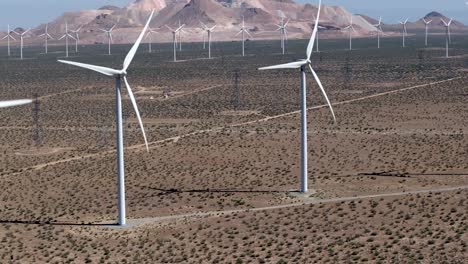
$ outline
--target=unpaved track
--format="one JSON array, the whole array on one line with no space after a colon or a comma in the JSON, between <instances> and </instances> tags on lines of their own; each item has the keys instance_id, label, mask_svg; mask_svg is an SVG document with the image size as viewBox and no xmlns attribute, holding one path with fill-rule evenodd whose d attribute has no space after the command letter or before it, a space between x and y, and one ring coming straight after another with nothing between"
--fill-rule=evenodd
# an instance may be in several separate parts
<instances>
[{"instance_id":1,"label":"unpaved track","mask_svg":"<svg viewBox=\"0 0 468 264\"><path fill-rule=\"evenodd\" d=\"M187 220L195 218L217 217L219 216L240 213L264 211L295 207L306 205L326 203L335 203L375 198L394 197L409 195L420 194L435 193L448 192L462 190L468 190L468 186L459 186L457 187L439 188L397 192L368 195L348 197L342 197L327 199L317 199L304 197L303 202L289 204L255 208L234 210L216 211L205 212L158 217L151 218L131 219L124 228L133 228L148 224L179 220Z\"/></svg>"},{"instance_id":2,"label":"unpaved track","mask_svg":"<svg viewBox=\"0 0 468 264\"><path fill-rule=\"evenodd\" d=\"M266 122L272 120L289 116L299 114L300 110L295 111L273 116L269 116L261 119L218 127L193 132L160 140L151 142L149 142L149 147L152 149L158 147L160 143L176 142L181 139L205 133L218 132L226 128L231 128ZM14 173L8 173L0 174L0 176L5 177L18 175L25 171L39 170L47 167L79 160L103 156L114 153L117 150L109 150L107 151L90 154L64 159L40 164L25 168L19 169L19 171ZM353 99L337 102L332 104L333 106L337 106L375 98L378 97L400 93L407 91L434 85L450 82L456 80L462 79L464 77L456 77L445 80L418 85L375 94ZM139 144L125 148L128 150L144 151L146 148L144 144ZM308 111L329 107L325 104L322 105L315 106L308 108Z\"/></svg>"}]
</instances>

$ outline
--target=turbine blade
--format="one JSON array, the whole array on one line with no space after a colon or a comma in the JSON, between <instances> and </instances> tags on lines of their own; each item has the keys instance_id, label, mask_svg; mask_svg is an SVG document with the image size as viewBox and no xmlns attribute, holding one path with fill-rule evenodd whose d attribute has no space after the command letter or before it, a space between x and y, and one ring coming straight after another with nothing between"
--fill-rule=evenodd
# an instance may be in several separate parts
<instances>
[{"instance_id":1,"label":"turbine blade","mask_svg":"<svg viewBox=\"0 0 468 264\"><path fill-rule=\"evenodd\" d=\"M328 105L332 114L334 121L336 124L336 119L334 111L329 99L323 86L318 76L309 63L309 67L314 77L322 92L324 97L325 98Z\"/></svg>"},{"instance_id":2,"label":"turbine blade","mask_svg":"<svg viewBox=\"0 0 468 264\"><path fill-rule=\"evenodd\" d=\"M149 152L149 148L146 135L141 117L139 111L134 95L132 90L128 82L126 77L124 75L124 81L126 85L128 93L135 111L141 130L143 135L147 151Z\"/></svg>"},{"instance_id":3,"label":"turbine blade","mask_svg":"<svg viewBox=\"0 0 468 264\"><path fill-rule=\"evenodd\" d=\"M108 76L113 76L121 74L121 71L117 71L117 70L105 67L98 66L87 64L69 61L62 60L58 60L58 62L59 62L75 66L82 68L88 69Z\"/></svg>"},{"instance_id":4,"label":"turbine blade","mask_svg":"<svg viewBox=\"0 0 468 264\"><path fill-rule=\"evenodd\" d=\"M299 68L307 63L305 62L307 61L297 61L299 62L294 62L290 63L277 65L265 67L259 68L259 70L264 70L281 69L295 69Z\"/></svg>"},{"instance_id":5,"label":"turbine blade","mask_svg":"<svg viewBox=\"0 0 468 264\"><path fill-rule=\"evenodd\" d=\"M321 8L321 0L319 0L318 12L317 13L314 29L307 48L307 53L306 53L308 61L309 60L310 60L312 53L316 36L318 30L318 26L320 14Z\"/></svg>"},{"instance_id":6,"label":"turbine blade","mask_svg":"<svg viewBox=\"0 0 468 264\"><path fill-rule=\"evenodd\" d=\"M243 32L243 30L241 30L234 36L237 36Z\"/></svg>"},{"instance_id":7,"label":"turbine blade","mask_svg":"<svg viewBox=\"0 0 468 264\"><path fill-rule=\"evenodd\" d=\"M33 101L28 99L23 99L21 100L4 101L0 101L0 108L4 108L9 107L22 105L31 103Z\"/></svg>"},{"instance_id":8,"label":"turbine blade","mask_svg":"<svg viewBox=\"0 0 468 264\"><path fill-rule=\"evenodd\" d=\"M244 28L244 32L252 38L254 37L247 31L249 30L245 30Z\"/></svg>"},{"instance_id":9,"label":"turbine blade","mask_svg":"<svg viewBox=\"0 0 468 264\"><path fill-rule=\"evenodd\" d=\"M123 69L125 72L131 63L135 55L144 36L148 28L154 14L154 10L153 10L146 24L139 37L127 55L124 61Z\"/></svg>"}]
</instances>

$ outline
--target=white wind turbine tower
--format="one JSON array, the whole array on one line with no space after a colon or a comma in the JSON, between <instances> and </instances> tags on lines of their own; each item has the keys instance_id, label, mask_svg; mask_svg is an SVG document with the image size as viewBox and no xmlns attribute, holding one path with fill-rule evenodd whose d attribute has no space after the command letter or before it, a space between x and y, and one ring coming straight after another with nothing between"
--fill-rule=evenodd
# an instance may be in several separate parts
<instances>
[{"instance_id":1,"label":"white wind turbine tower","mask_svg":"<svg viewBox=\"0 0 468 264\"><path fill-rule=\"evenodd\" d=\"M75 53L78 53L78 44L80 39L79 37L79 33L81 30L83 26L81 25L80 27L75 30L69 30L73 33L75 33Z\"/></svg>"},{"instance_id":2,"label":"white wind turbine tower","mask_svg":"<svg viewBox=\"0 0 468 264\"><path fill-rule=\"evenodd\" d=\"M23 57L23 53L24 41L24 36L31 30L29 29L23 32L24 33L19 33L15 31L12 31L20 37L20 57L22 61Z\"/></svg>"},{"instance_id":3,"label":"white wind turbine tower","mask_svg":"<svg viewBox=\"0 0 468 264\"><path fill-rule=\"evenodd\" d=\"M283 12L281 11L279 11L279 12L281 16L281 24L277 25L275 25L279 28L276 30L280 32L280 36L282 52L283 56L285 53L285 49L287 38L287 27L289 23L290 20L288 19L286 23L284 23L284 18L285 16Z\"/></svg>"},{"instance_id":4,"label":"white wind turbine tower","mask_svg":"<svg viewBox=\"0 0 468 264\"><path fill-rule=\"evenodd\" d=\"M429 25L432 21L433 20L426 21L423 17L423 21L425 25L425 46L428 46L428 29Z\"/></svg>"},{"instance_id":5,"label":"white wind turbine tower","mask_svg":"<svg viewBox=\"0 0 468 264\"><path fill-rule=\"evenodd\" d=\"M203 26L205 31L207 32L208 40L208 56L210 60L211 58L211 39L212 33L217 26L218 25L214 25L214 26L210 28L206 26L206 25L201 22L202 26Z\"/></svg>"},{"instance_id":6,"label":"white wind turbine tower","mask_svg":"<svg viewBox=\"0 0 468 264\"><path fill-rule=\"evenodd\" d=\"M154 10L153 10L143 30L139 36L136 42L131 49L124 60L123 67L121 70L81 63L59 60L60 62L87 69L109 76L114 77L116 82L116 109L117 147L118 180L118 224L122 226L126 224L125 189L124 164L123 147L123 137L122 114L121 87L122 78L123 79L140 126L148 153L149 149L145 132L136 101L132 90L126 78L127 70L130 65L147 30L154 13Z\"/></svg>"},{"instance_id":7,"label":"white wind turbine tower","mask_svg":"<svg viewBox=\"0 0 468 264\"><path fill-rule=\"evenodd\" d=\"M100 30L106 34L108 38L108 55L111 55L111 44L113 41L112 35L112 31L113 31L117 24L114 24L109 30L105 30L101 29Z\"/></svg>"},{"instance_id":8,"label":"white wind turbine tower","mask_svg":"<svg viewBox=\"0 0 468 264\"><path fill-rule=\"evenodd\" d=\"M178 28L174 30L170 27L166 25L166 26L171 32L173 36L173 54L174 62L178 61L177 60L177 35L179 32L185 25L182 25L178 27Z\"/></svg>"},{"instance_id":9,"label":"white wind turbine tower","mask_svg":"<svg viewBox=\"0 0 468 264\"><path fill-rule=\"evenodd\" d=\"M446 58L450 57L449 56L449 44L451 43L451 39L450 35L451 35L450 31L450 27L452 22L452 19L449 19L451 20L447 23L442 18L441 21L443 22L446 29Z\"/></svg>"},{"instance_id":10,"label":"white wind turbine tower","mask_svg":"<svg viewBox=\"0 0 468 264\"><path fill-rule=\"evenodd\" d=\"M64 38L65 38L66 44L65 42L66 52L66 57L69 57L69 42L68 38L72 38L72 39L76 40L69 32L68 28L68 24L66 21L65 28L65 34L61 37L58 39L60 40Z\"/></svg>"},{"instance_id":11,"label":"white wind turbine tower","mask_svg":"<svg viewBox=\"0 0 468 264\"><path fill-rule=\"evenodd\" d=\"M149 43L148 41L149 49L149 53L152 53L152 43L153 41L152 34L156 34L160 33L158 32L153 29L149 28L147 33L146 38L149 38Z\"/></svg>"},{"instance_id":12,"label":"white wind turbine tower","mask_svg":"<svg viewBox=\"0 0 468 264\"><path fill-rule=\"evenodd\" d=\"M352 31L356 31L355 30L353 26L353 16L351 16L350 25L344 28L346 31L346 28L349 32L349 50L352 50Z\"/></svg>"},{"instance_id":13,"label":"white wind turbine tower","mask_svg":"<svg viewBox=\"0 0 468 264\"><path fill-rule=\"evenodd\" d=\"M309 68L324 96L327 103L330 108L333 118L336 123L335 115L331 104L319 78L314 70L311 65L311 60L310 60L313 49L314 43L318 29L318 22L320 14L321 6L321 0L319 2L318 12L314 29L307 48L306 54L307 58L303 60L298 61L286 64L279 65L261 68L258 70L283 69L300 69L301 75L301 95L302 99L301 114L301 192L305 194L308 190L308 179L307 172L308 168L307 163L308 159L307 144L307 120L306 77L306 68Z\"/></svg>"},{"instance_id":14,"label":"white wind turbine tower","mask_svg":"<svg viewBox=\"0 0 468 264\"><path fill-rule=\"evenodd\" d=\"M404 22L400 21L399 22L402 26L402 44L404 48L405 46L405 38L407 35L407 26L406 26L409 19L408 17Z\"/></svg>"},{"instance_id":15,"label":"white wind turbine tower","mask_svg":"<svg viewBox=\"0 0 468 264\"><path fill-rule=\"evenodd\" d=\"M10 27L8 24L8 30L7 35L2 39L7 39L8 52L8 56L10 56L11 55L10 42L11 39L15 41L17 40L12 36L10 29Z\"/></svg>"},{"instance_id":16,"label":"white wind turbine tower","mask_svg":"<svg viewBox=\"0 0 468 264\"><path fill-rule=\"evenodd\" d=\"M379 50L380 48L380 42L381 34L383 33L382 24L382 19L380 16L379 21L379 23L374 25L377 29L377 46Z\"/></svg>"},{"instance_id":17,"label":"white wind turbine tower","mask_svg":"<svg viewBox=\"0 0 468 264\"><path fill-rule=\"evenodd\" d=\"M48 24L46 24L45 31L43 34L39 35L39 37L44 37L45 41L45 54L48 54L48 40L50 39L54 39L48 32Z\"/></svg>"},{"instance_id":18,"label":"white wind turbine tower","mask_svg":"<svg viewBox=\"0 0 468 264\"><path fill-rule=\"evenodd\" d=\"M245 56L245 33L251 37L252 37L245 26L244 20L244 16L242 16L242 27L241 27L239 32L236 35L242 34L242 56Z\"/></svg>"},{"instance_id":19,"label":"white wind turbine tower","mask_svg":"<svg viewBox=\"0 0 468 264\"><path fill-rule=\"evenodd\" d=\"M20 100L2 101L0 101L0 108L4 108L16 106L27 104L31 103L32 101L33 100L26 99L22 99Z\"/></svg>"}]
</instances>

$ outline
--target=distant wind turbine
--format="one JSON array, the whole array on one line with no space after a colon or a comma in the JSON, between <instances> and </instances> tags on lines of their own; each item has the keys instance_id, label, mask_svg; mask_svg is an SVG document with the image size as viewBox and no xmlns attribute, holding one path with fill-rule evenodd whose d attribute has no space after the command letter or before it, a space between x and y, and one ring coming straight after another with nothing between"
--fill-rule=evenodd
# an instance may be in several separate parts
<instances>
[{"instance_id":1,"label":"distant wind turbine","mask_svg":"<svg viewBox=\"0 0 468 264\"><path fill-rule=\"evenodd\" d=\"M325 98L330 109L334 120L336 121L334 112L331 104L319 78L311 65L311 57L316 36L318 29L318 24L321 7L321 0L319 0L318 12L313 32L308 45L306 53L307 58L306 59L286 64L260 68L259 70L289 69L300 69L301 75L301 95L302 99L301 110L301 192L305 194L308 190L308 167L307 163L308 159L307 142L307 101L306 97L307 93L306 86L306 68L308 67L312 73Z\"/></svg>"},{"instance_id":2,"label":"distant wind turbine","mask_svg":"<svg viewBox=\"0 0 468 264\"><path fill-rule=\"evenodd\" d=\"M245 26L244 20L244 16L242 16L242 27L241 27L239 32L236 35L236 36L240 34L242 35L242 56L245 56L245 34L250 35L248 36L252 37Z\"/></svg>"},{"instance_id":3,"label":"distant wind turbine","mask_svg":"<svg viewBox=\"0 0 468 264\"><path fill-rule=\"evenodd\" d=\"M81 26L75 30L71 30L72 33L75 33L75 52L78 53L78 49L79 39L80 41L79 33L81 30L83 26Z\"/></svg>"},{"instance_id":4,"label":"distant wind turbine","mask_svg":"<svg viewBox=\"0 0 468 264\"><path fill-rule=\"evenodd\" d=\"M109 30L99 29L107 35L108 39L108 55L111 55L111 44L113 41L112 32L116 26L118 24L114 24Z\"/></svg>"},{"instance_id":5,"label":"distant wind turbine","mask_svg":"<svg viewBox=\"0 0 468 264\"><path fill-rule=\"evenodd\" d=\"M27 104L31 103L32 101L33 100L26 99L22 99L20 100L2 101L0 101L0 108L4 108L16 106Z\"/></svg>"},{"instance_id":6,"label":"distant wind turbine","mask_svg":"<svg viewBox=\"0 0 468 264\"><path fill-rule=\"evenodd\" d=\"M400 21L399 22L402 26L402 46L405 47L405 37L406 37L408 33L407 32L407 23L409 19L408 17L404 22Z\"/></svg>"},{"instance_id":7,"label":"distant wind turbine","mask_svg":"<svg viewBox=\"0 0 468 264\"><path fill-rule=\"evenodd\" d=\"M26 34L31 30L29 29L23 32L24 33L19 33L15 31L12 31L20 37L20 57L22 61L23 58L23 54L24 40L24 36L26 36Z\"/></svg>"},{"instance_id":8,"label":"distant wind turbine","mask_svg":"<svg viewBox=\"0 0 468 264\"><path fill-rule=\"evenodd\" d=\"M177 41L178 43L179 51L182 51L182 33L186 33L185 32L183 29L185 26L185 24L182 25L180 20L178 21L179 27L180 28L181 28L178 33L178 41Z\"/></svg>"},{"instance_id":9,"label":"distant wind turbine","mask_svg":"<svg viewBox=\"0 0 468 264\"><path fill-rule=\"evenodd\" d=\"M319 25L318 24L318 29L315 42L316 42L316 52L319 52L319 33L321 29L325 29L327 28ZM313 16L314 21L315 20L315 16Z\"/></svg>"},{"instance_id":10,"label":"distant wind turbine","mask_svg":"<svg viewBox=\"0 0 468 264\"><path fill-rule=\"evenodd\" d=\"M65 34L61 37L58 39L60 40L64 38L65 38L66 42L65 46L66 48L66 57L69 57L69 42L68 38L72 38L72 39L76 40L69 32L68 28L68 24L66 21L65 28Z\"/></svg>"},{"instance_id":11,"label":"distant wind turbine","mask_svg":"<svg viewBox=\"0 0 468 264\"><path fill-rule=\"evenodd\" d=\"M146 38L149 38L149 43L148 41L149 49L149 53L152 53L152 43L153 41L152 34L156 34L160 33L158 32L153 29L149 28L147 33Z\"/></svg>"},{"instance_id":12,"label":"distant wind turbine","mask_svg":"<svg viewBox=\"0 0 468 264\"><path fill-rule=\"evenodd\" d=\"M179 32L185 25L181 25L181 26L174 30L170 27L166 25L167 28L172 32L173 38L173 54L174 62L178 61L177 60L177 35Z\"/></svg>"},{"instance_id":13,"label":"distant wind turbine","mask_svg":"<svg viewBox=\"0 0 468 264\"><path fill-rule=\"evenodd\" d=\"M378 39L377 46L379 50L380 48L380 42L381 34L383 33L382 24L382 19L380 16L378 24L373 25L377 28L377 41Z\"/></svg>"},{"instance_id":14,"label":"distant wind turbine","mask_svg":"<svg viewBox=\"0 0 468 264\"><path fill-rule=\"evenodd\" d=\"M153 10L143 30L139 36L136 42L131 49L124 60L123 67L121 70L117 70L105 67L69 61L59 60L59 62L87 69L109 76L114 77L116 81L116 109L117 147L118 180L118 224L122 226L126 224L125 187L124 165L123 144L122 108L121 89L122 78L125 84L142 132L147 151L149 152L149 149L144 128L138 108L133 92L126 78L127 70L130 65L147 30L155 11Z\"/></svg>"},{"instance_id":15,"label":"distant wind turbine","mask_svg":"<svg viewBox=\"0 0 468 264\"><path fill-rule=\"evenodd\" d=\"M202 25L204 29L207 33L208 39L208 56L210 60L211 58L211 43L212 33L217 26L218 25L214 25L214 26L210 28L206 26L206 25L201 22Z\"/></svg>"},{"instance_id":16,"label":"distant wind turbine","mask_svg":"<svg viewBox=\"0 0 468 264\"><path fill-rule=\"evenodd\" d=\"M277 24L278 29L276 30L280 32L280 36L282 52L283 56L285 54L286 44L287 38L288 40L287 27L290 21L289 18L286 22L285 24L284 19L284 15L282 11L281 12L281 22L278 26Z\"/></svg>"},{"instance_id":17,"label":"distant wind turbine","mask_svg":"<svg viewBox=\"0 0 468 264\"><path fill-rule=\"evenodd\" d=\"M425 25L425 46L428 46L428 29L429 25L432 21L433 20L426 21L423 17L423 21Z\"/></svg>"},{"instance_id":18,"label":"distant wind turbine","mask_svg":"<svg viewBox=\"0 0 468 264\"><path fill-rule=\"evenodd\" d=\"M48 24L46 24L45 31L43 34L39 35L39 37L44 37L45 41L45 54L48 54L48 40L51 39L53 40L54 39L48 32Z\"/></svg>"},{"instance_id":19,"label":"distant wind turbine","mask_svg":"<svg viewBox=\"0 0 468 264\"><path fill-rule=\"evenodd\" d=\"M348 26L344 28L345 30L348 29L349 33L349 50L352 50L352 32L356 30L354 29L353 24L353 18L351 15L351 18L349 26Z\"/></svg>"},{"instance_id":20,"label":"distant wind turbine","mask_svg":"<svg viewBox=\"0 0 468 264\"><path fill-rule=\"evenodd\" d=\"M8 52L8 56L11 56L10 41L11 39L15 41L17 40L12 36L10 29L10 27L8 24L8 30L7 35L2 39L7 39Z\"/></svg>"},{"instance_id":21,"label":"distant wind turbine","mask_svg":"<svg viewBox=\"0 0 468 264\"><path fill-rule=\"evenodd\" d=\"M450 19L450 21L448 23L442 19L440 20L443 22L446 29L446 58L450 57L449 56L449 45L451 42L451 37L450 28L452 21L452 19Z\"/></svg>"}]
</instances>

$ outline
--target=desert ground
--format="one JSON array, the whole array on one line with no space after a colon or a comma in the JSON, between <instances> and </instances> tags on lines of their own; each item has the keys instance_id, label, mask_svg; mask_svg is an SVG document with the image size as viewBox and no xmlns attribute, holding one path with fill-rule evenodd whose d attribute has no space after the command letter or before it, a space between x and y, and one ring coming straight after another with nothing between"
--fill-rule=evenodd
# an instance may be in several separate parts
<instances>
[{"instance_id":1,"label":"desert ground","mask_svg":"<svg viewBox=\"0 0 468 264\"><path fill-rule=\"evenodd\" d=\"M34 142L33 105L1 110L0 129L0 263L463 263L467 258L468 128L468 77L468 37L455 36L451 50L452 58L445 59L444 37L432 37L430 48L423 48L423 38L411 36L405 49L400 47L401 38L385 38L379 50L374 39L356 39L351 52L347 51L347 40L325 40L320 42L321 52L313 54L312 60L334 106L337 119L335 124L312 75L308 74L309 176L310 194L298 194L300 179L300 110L299 74L297 70L259 72L256 68L303 59L308 40L290 40L287 55L281 55L279 41L255 41L247 43L246 57L240 57L240 42L214 43L211 61L200 43L186 43L178 56L181 61L173 63L171 46L167 44L154 45L152 55L143 44L129 71L128 79L136 94L150 144L150 153L146 151L129 98L124 94L126 184L129 225L123 228L114 226L117 209L113 79L58 63L56 57L63 58L63 47L51 47L51 55L40 54L43 47L26 47L25 60L6 57L6 47L0 47L0 98L9 99L38 96L40 104L39 123L41 142ZM113 56L106 56L106 45L81 46L78 54L72 54L70 60L118 68L130 46L113 46ZM239 73L238 86L234 81L235 71Z\"/></svg>"}]
</instances>

